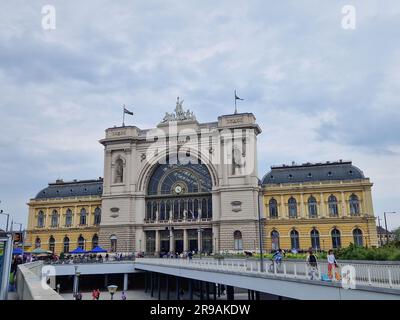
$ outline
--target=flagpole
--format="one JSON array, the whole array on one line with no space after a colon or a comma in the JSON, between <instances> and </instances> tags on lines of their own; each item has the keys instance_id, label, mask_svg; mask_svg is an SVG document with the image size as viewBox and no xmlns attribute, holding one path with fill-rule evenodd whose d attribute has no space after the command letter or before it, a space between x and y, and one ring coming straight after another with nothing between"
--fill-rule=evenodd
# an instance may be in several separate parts
<instances>
[{"instance_id":1,"label":"flagpole","mask_svg":"<svg viewBox=\"0 0 400 320\"><path fill-rule=\"evenodd\" d=\"M237 101L236 96L236 90L234 90L234 94L235 106L235 113L233 114L237 114L237 110L236 99Z\"/></svg>"},{"instance_id":2,"label":"flagpole","mask_svg":"<svg viewBox=\"0 0 400 320\"><path fill-rule=\"evenodd\" d=\"M123 122L122 126L124 127L125 125L124 121L125 117L125 105L123 105Z\"/></svg>"}]
</instances>

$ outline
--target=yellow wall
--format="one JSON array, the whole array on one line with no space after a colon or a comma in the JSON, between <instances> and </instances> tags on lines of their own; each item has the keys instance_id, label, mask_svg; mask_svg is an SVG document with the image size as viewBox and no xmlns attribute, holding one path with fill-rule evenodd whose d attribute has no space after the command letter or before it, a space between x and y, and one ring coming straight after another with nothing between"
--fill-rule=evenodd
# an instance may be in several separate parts
<instances>
[{"instance_id":1,"label":"yellow wall","mask_svg":"<svg viewBox=\"0 0 400 320\"><path fill-rule=\"evenodd\" d=\"M311 246L311 240L310 233L313 228L318 229L320 236L320 245L322 249L327 250L332 248L331 230L335 228L339 230L341 234L341 246L345 247L354 242L353 233L354 228L359 228L363 234L363 244L370 246L378 246L375 219L372 203L371 192L371 184L367 178L360 180L338 181L278 184L271 184L264 186L263 192L264 196L264 206L266 218L265 232L266 250L272 250L271 235L272 230L277 230L280 235L280 247L284 249L291 249L290 232L294 229L299 232L300 248L306 250ZM357 195L360 202L360 214L357 216L350 216L350 210L349 197L353 194ZM311 218L308 215L308 205L307 200L311 195L315 197L317 201L318 218ZM338 217L329 216L328 199L331 194L337 197ZM291 196L297 200L297 218L289 218L288 200ZM271 219L269 213L269 202L273 197L278 203L278 219Z\"/></svg>"},{"instance_id":2,"label":"yellow wall","mask_svg":"<svg viewBox=\"0 0 400 320\"><path fill-rule=\"evenodd\" d=\"M28 204L29 210L27 235L25 241L25 247L29 250L35 249L35 241L38 236L41 241L41 249L49 250L49 240L52 235L55 240L55 254L59 255L63 250L63 242L65 237L68 237L70 241L70 252L78 247L78 239L81 234L85 240L85 249L88 250L92 249L92 237L99 232L99 226L94 225L94 212L97 207L101 209L101 198L97 196L89 196L87 197L63 198L39 200L31 200ZM73 214L72 223L70 227L65 226L66 209L71 209ZM87 215L87 224L82 226L79 224L80 212L82 208L85 208ZM59 217L57 227L51 227L51 215L53 210L57 210ZM44 227L38 227L38 217L39 211L43 211L45 215L45 223Z\"/></svg>"}]
</instances>

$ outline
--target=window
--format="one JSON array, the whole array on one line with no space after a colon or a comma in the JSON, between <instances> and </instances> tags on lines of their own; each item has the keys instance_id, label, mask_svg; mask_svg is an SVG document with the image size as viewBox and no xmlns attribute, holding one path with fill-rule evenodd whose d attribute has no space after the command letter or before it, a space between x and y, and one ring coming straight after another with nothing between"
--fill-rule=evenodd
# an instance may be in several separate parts
<instances>
[{"instance_id":1,"label":"window","mask_svg":"<svg viewBox=\"0 0 400 320\"><path fill-rule=\"evenodd\" d=\"M54 255L55 247L55 240L53 236L50 236L49 241L49 249Z\"/></svg>"},{"instance_id":2,"label":"window","mask_svg":"<svg viewBox=\"0 0 400 320\"><path fill-rule=\"evenodd\" d=\"M58 212L55 210L53 210L51 217L51 227L58 227Z\"/></svg>"},{"instance_id":3,"label":"window","mask_svg":"<svg viewBox=\"0 0 400 320\"><path fill-rule=\"evenodd\" d=\"M337 249L341 247L341 235L339 230L335 228L331 231L332 243L332 245L333 249Z\"/></svg>"},{"instance_id":4,"label":"window","mask_svg":"<svg viewBox=\"0 0 400 320\"><path fill-rule=\"evenodd\" d=\"M113 234L110 238L111 246L111 252L116 252L117 250L117 237L114 235Z\"/></svg>"},{"instance_id":5,"label":"window","mask_svg":"<svg viewBox=\"0 0 400 320\"><path fill-rule=\"evenodd\" d=\"M98 207L97 207L94 212L94 223L95 225L99 225L101 221L101 209Z\"/></svg>"},{"instance_id":6,"label":"window","mask_svg":"<svg viewBox=\"0 0 400 320\"><path fill-rule=\"evenodd\" d=\"M81 234L78 239L78 247L82 249L83 251L85 248L85 240L83 236Z\"/></svg>"},{"instance_id":7,"label":"window","mask_svg":"<svg viewBox=\"0 0 400 320\"><path fill-rule=\"evenodd\" d=\"M311 238L311 247L315 250L319 250L320 248L320 238L319 231L314 228L311 232L310 234Z\"/></svg>"},{"instance_id":8,"label":"window","mask_svg":"<svg viewBox=\"0 0 400 320\"><path fill-rule=\"evenodd\" d=\"M315 197L311 196L308 199L308 207L309 217L312 218L316 218L318 215L317 205L317 201L316 201Z\"/></svg>"},{"instance_id":9,"label":"window","mask_svg":"<svg viewBox=\"0 0 400 320\"><path fill-rule=\"evenodd\" d=\"M278 211L277 202L273 197L269 202L269 210L270 218L273 219L277 219L278 217Z\"/></svg>"},{"instance_id":10,"label":"window","mask_svg":"<svg viewBox=\"0 0 400 320\"><path fill-rule=\"evenodd\" d=\"M87 216L86 209L82 208L80 212L80 225L86 225L86 220Z\"/></svg>"},{"instance_id":11,"label":"window","mask_svg":"<svg viewBox=\"0 0 400 320\"><path fill-rule=\"evenodd\" d=\"M73 217L71 209L67 209L66 213L65 224L66 227L70 227L72 224L72 215Z\"/></svg>"},{"instance_id":12,"label":"window","mask_svg":"<svg viewBox=\"0 0 400 320\"><path fill-rule=\"evenodd\" d=\"M291 197L288 201L289 217L290 218L297 218L297 203L295 198Z\"/></svg>"},{"instance_id":13,"label":"window","mask_svg":"<svg viewBox=\"0 0 400 320\"><path fill-rule=\"evenodd\" d=\"M291 244L291 248L294 249L298 250L299 248L299 234L297 230L293 230L290 232Z\"/></svg>"},{"instance_id":14,"label":"window","mask_svg":"<svg viewBox=\"0 0 400 320\"><path fill-rule=\"evenodd\" d=\"M123 175L124 171L123 164L123 160L120 158L115 161L115 174L114 183L122 183L123 181Z\"/></svg>"},{"instance_id":15,"label":"window","mask_svg":"<svg viewBox=\"0 0 400 320\"><path fill-rule=\"evenodd\" d=\"M280 241L279 232L275 230L274 229L271 233L271 249L275 251L279 249L280 247Z\"/></svg>"},{"instance_id":16,"label":"window","mask_svg":"<svg viewBox=\"0 0 400 320\"><path fill-rule=\"evenodd\" d=\"M44 227L44 219L45 217L43 211L40 210L38 214L38 217L37 226L41 228L42 227Z\"/></svg>"},{"instance_id":17,"label":"window","mask_svg":"<svg viewBox=\"0 0 400 320\"><path fill-rule=\"evenodd\" d=\"M350 212L351 216L358 216L360 213L360 209L359 200L357 196L358 195L352 194L349 199L350 208Z\"/></svg>"},{"instance_id":18,"label":"window","mask_svg":"<svg viewBox=\"0 0 400 320\"><path fill-rule=\"evenodd\" d=\"M357 246L363 246L363 235L362 231L358 228L354 229L353 232L354 244Z\"/></svg>"},{"instance_id":19,"label":"window","mask_svg":"<svg viewBox=\"0 0 400 320\"><path fill-rule=\"evenodd\" d=\"M96 234L95 233L92 239L92 249L93 249L98 246L98 235Z\"/></svg>"},{"instance_id":20,"label":"window","mask_svg":"<svg viewBox=\"0 0 400 320\"><path fill-rule=\"evenodd\" d=\"M35 248L40 248L41 246L41 240L38 236L35 240Z\"/></svg>"},{"instance_id":21,"label":"window","mask_svg":"<svg viewBox=\"0 0 400 320\"><path fill-rule=\"evenodd\" d=\"M329 214L331 217L337 217L338 215L338 209L337 198L333 195L332 195L328 198L328 202Z\"/></svg>"},{"instance_id":22,"label":"window","mask_svg":"<svg viewBox=\"0 0 400 320\"><path fill-rule=\"evenodd\" d=\"M242 233L238 230L234 232L234 249L237 250L243 250L243 244Z\"/></svg>"},{"instance_id":23,"label":"window","mask_svg":"<svg viewBox=\"0 0 400 320\"><path fill-rule=\"evenodd\" d=\"M66 236L65 238L64 236L63 245L63 252L65 253L69 253L69 249L70 239Z\"/></svg>"}]
</instances>

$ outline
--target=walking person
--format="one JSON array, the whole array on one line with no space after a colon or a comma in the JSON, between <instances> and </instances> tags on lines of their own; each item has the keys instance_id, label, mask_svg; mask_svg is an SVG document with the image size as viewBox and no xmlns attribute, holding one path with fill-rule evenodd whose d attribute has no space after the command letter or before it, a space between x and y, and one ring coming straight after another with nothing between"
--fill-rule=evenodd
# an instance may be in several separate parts
<instances>
[{"instance_id":1,"label":"walking person","mask_svg":"<svg viewBox=\"0 0 400 320\"><path fill-rule=\"evenodd\" d=\"M97 291L95 288L92 292L92 300L97 300Z\"/></svg>"},{"instance_id":2,"label":"walking person","mask_svg":"<svg viewBox=\"0 0 400 320\"><path fill-rule=\"evenodd\" d=\"M333 252L333 250L329 250L328 253L327 257L328 267L328 276L332 281L336 280L338 281L340 280L340 276L338 272L338 266L337 261Z\"/></svg>"},{"instance_id":3,"label":"walking person","mask_svg":"<svg viewBox=\"0 0 400 320\"><path fill-rule=\"evenodd\" d=\"M314 249L310 248L307 255L306 260L307 265L308 269L308 275L310 278L310 280L313 280L317 278L318 269L318 265L317 258L313 252L313 250Z\"/></svg>"},{"instance_id":4,"label":"walking person","mask_svg":"<svg viewBox=\"0 0 400 320\"><path fill-rule=\"evenodd\" d=\"M127 299L126 295L124 291L122 291L121 298L121 300L126 300Z\"/></svg>"},{"instance_id":5,"label":"walking person","mask_svg":"<svg viewBox=\"0 0 400 320\"><path fill-rule=\"evenodd\" d=\"M100 291L98 288L96 291L96 300L99 300L100 296Z\"/></svg>"}]
</instances>

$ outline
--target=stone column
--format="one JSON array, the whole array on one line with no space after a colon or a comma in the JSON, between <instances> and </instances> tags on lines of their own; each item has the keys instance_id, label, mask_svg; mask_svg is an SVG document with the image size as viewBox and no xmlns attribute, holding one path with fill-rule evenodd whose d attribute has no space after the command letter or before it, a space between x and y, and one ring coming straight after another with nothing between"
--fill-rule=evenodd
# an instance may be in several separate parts
<instances>
[{"instance_id":1,"label":"stone column","mask_svg":"<svg viewBox=\"0 0 400 320\"><path fill-rule=\"evenodd\" d=\"M213 253L215 253L219 252L219 227L215 225L214 224L212 228L213 242Z\"/></svg>"},{"instance_id":2,"label":"stone column","mask_svg":"<svg viewBox=\"0 0 400 320\"><path fill-rule=\"evenodd\" d=\"M175 250L175 242L173 230L170 230L170 252L174 252Z\"/></svg>"},{"instance_id":3,"label":"stone column","mask_svg":"<svg viewBox=\"0 0 400 320\"><path fill-rule=\"evenodd\" d=\"M287 210L285 210L286 208L284 201L284 199L283 195L280 195L280 200L281 216L283 218L288 218L289 216ZM279 218L279 215L278 216Z\"/></svg>"},{"instance_id":4,"label":"stone column","mask_svg":"<svg viewBox=\"0 0 400 320\"><path fill-rule=\"evenodd\" d=\"M185 252L188 251L188 231L189 230L185 229L183 231L183 249Z\"/></svg>"},{"instance_id":5,"label":"stone column","mask_svg":"<svg viewBox=\"0 0 400 320\"><path fill-rule=\"evenodd\" d=\"M323 194L321 191L320 196L319 212L318 215L320 217L324 217L326 216L324 208L324 199Z\"/></svg>"},{"instance_id":6,"label":"stone column","mask_svg":"<svg viewBox=\"0 0 400 320\"><path fill-rule=\"evenodd\" d=\"M342 210L342 216L344 217L348 215L347 212L347 207L345 198L344 193L345 192L341 192L341 196Z\"/></svg>"},{"instance_id":7,"label":"stone column","mask_svg":"<svg viewBox=\"0 0 400 320\"><path fill-rule=\"evenodd\" d=\"M123 288L124 291L127 291L128 289L128 273L124 273Z\"/></svg>"},{"instance_id":8,"label":"stone column","mask_svg":"<svg viewBox=\"0 0 400 320\"><path fill-rule=\"evenodd\" d=\"M198 231L198 252L201 253L202 248L201 237L202 239L201 234L201 228L199 228Z\"/></svg>"},{"instance_id":9,"label":"stone column","mask_svg":"<svg viewBox=\"0 0 400 320\"><path fill-rule=\"evenodd\" d=\"M300 217L302 218L306 218L307 216L306 209L305 211L304 197L303 193L301 193L300 198L301 204L300 209L301 207L301 212Z\"/></svg>"},{"instance_id":10,"label":"stone column","mask_svg":"<svg viewBox=\"0 0 400 320\"><path fill-rule=\"evenodd\" d=\"M159 256L160 250L160 230L156 230L155 233L155 255L158 256Z\"/></svg>"}]
</instances>

